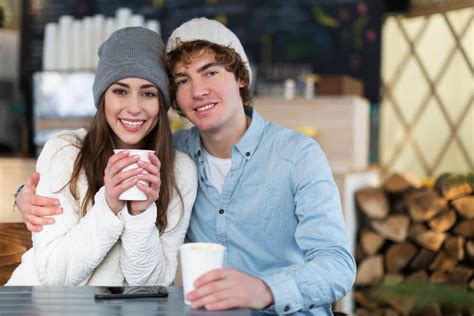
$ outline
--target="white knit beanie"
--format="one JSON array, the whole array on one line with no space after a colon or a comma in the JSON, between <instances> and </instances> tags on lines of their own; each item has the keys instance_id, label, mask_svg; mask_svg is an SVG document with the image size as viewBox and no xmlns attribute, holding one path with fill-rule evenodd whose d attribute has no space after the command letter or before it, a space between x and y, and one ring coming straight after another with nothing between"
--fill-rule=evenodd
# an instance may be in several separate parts
<instances>
[{"instance_id":1,"label":"white knit beanie","mask_svg":"<svg viewBox=\"0 0 474 316\"><path fill-rule=\"evenodd\" d=\"M206 18L194 18L184 23L172 32L168 40L166 47L166 52L168 53L176 48L178 44L185 42L199 40L204 40L227 47L234 49L240 56L246 67L249 73L249 80L251 84L252 74L249 62L242 45L240 41L234 33L222 24L215 20L210 20Z\"/></svg>"}]
</instances>

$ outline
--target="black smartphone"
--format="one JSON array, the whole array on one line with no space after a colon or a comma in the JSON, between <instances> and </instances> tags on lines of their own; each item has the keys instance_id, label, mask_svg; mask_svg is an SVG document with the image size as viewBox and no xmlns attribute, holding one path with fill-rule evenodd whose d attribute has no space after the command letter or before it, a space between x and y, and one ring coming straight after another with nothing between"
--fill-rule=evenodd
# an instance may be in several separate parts
<instances>
[{"instance_id":1,"label":"black smartphone","mask_svg":"<svg viewBox=\"0 0 474 316\"><path fill-rule=\"evenodd\" d=\"M94 299L119 299L134 298L167 297L168 293L166 287L162 286L126 286L122 287L98 287L95 294Z\"/></svg>"}]
</instances>

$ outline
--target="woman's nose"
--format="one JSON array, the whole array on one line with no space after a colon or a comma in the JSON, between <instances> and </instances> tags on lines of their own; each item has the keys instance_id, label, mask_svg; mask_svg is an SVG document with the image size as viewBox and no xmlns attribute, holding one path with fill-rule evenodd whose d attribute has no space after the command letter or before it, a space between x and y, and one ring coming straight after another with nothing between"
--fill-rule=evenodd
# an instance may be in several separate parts
<instances>
[{"instance_id":1,"label":"woman's nose","mask_svg":"<svg viewBox=\"0 0 474 316\"><path fill-rule=\"evenodd\" d=\"M128 103L126 109L127 112L131 114L137 114L141 112L141 110L140 101L138 97L133 96L129 98Z\"/></svg>"}]
</instances>

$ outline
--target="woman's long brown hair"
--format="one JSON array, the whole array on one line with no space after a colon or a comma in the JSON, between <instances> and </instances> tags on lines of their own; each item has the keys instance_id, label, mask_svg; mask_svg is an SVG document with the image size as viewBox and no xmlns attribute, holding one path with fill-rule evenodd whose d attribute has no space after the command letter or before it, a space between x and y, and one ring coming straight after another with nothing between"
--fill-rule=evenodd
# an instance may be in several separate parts
<instances>
[{"instance_id":1,"label":"woman's long brown hair","mask_svg":"<svg viewBox=\"0 0 474 316\"><path fill-rule=\"evenodd\" d=\"M113 153L114 145L114 133L106 121L103 97L96 114L86 135L83 140L78 139L76 145L79 149L79 153L75 161L72 174L69 182L71 195L79 201L78 182L82 170L84 170L88 185L86 193L80 207L80 215L84 216L87 212L91 204L94 204L94 196L104 184L104 171L107 164L108 160ZM143 149L155 150L161 164L160 171L161 186L159 193L159 197L156 203L158 213L156 224L161 235L167 227L167 210L174 193L178 195L181 201L181 219L184 211L184 206L182 196L177 186L174 170L175 154L175 150L172 141L172 136L168 116L164 106L164 100L160 93L158 93L160 108L157 125L152 130L145 138Z\"/></svg>"}]
</instances>

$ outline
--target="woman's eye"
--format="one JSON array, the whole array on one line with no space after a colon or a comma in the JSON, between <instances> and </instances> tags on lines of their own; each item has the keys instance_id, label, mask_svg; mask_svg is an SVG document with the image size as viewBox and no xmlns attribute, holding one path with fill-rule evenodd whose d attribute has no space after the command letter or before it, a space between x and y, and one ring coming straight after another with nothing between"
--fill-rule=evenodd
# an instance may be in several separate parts
<instances>
[{"instance_id":1,"label":"woman's eye","mask_svg":"<svg viewBox=\"0 0 474 316\"><path fill-rule=\"evenodd\" d=\"M150 97L150 98L152 97L156 97L157 94L153 92L145 92L142 94L146 97Z\"/></svg>"},{"instance_id":2,"label":"woman's eye","mask_svg":"<svg viewBox=\"0 0 474 316\"><path fill-rule=\"evenodd\" d=\"M122 89L115 89L114 88L113 93L118 95L122 95L126 94L126 91Z\"/></svg>"}]
</instances>

